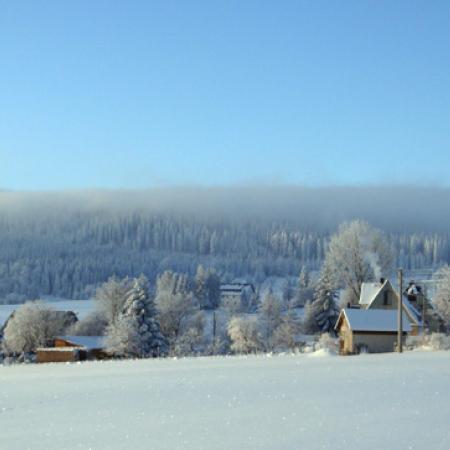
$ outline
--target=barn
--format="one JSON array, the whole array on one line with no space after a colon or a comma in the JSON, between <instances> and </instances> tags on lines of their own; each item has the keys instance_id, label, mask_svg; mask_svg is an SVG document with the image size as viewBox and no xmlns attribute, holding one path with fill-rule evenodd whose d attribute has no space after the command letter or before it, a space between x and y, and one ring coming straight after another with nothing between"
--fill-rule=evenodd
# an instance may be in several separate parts
<instances>
[{"instance_id":1,"label":"barn","mask_svg":"<svg viewBox=\"0 0 450 450\"><path fill-rule=\"evenodd\" d=\"M394 351L397 340L397 326L398 314L396 310L356 309L351 308L342 310L336 323L335 330L339 336L340 354L353 354L365 351L372 353L389 352ZM403 334L404 336L411 331L411 323L407 320L403 320Z\"/></svg>"}]
</instances>

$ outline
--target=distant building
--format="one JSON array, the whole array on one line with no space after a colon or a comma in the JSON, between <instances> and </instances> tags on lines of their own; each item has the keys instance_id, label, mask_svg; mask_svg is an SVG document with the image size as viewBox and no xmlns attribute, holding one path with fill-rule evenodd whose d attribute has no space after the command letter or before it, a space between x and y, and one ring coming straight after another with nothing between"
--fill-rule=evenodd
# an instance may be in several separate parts
<instances>
[{"instance_id":1,"label":"distant building","mask_svg":"<svg viewBox=\"0 0 450 450\"><path fill-rule=\"evenodd\" d=\"M371 353L390 352L394 351L397 339L397 311L382 309L375 310L367 309L346 308L341 311L339 317L335 326L335 330L339 337L340 354L352 354L366 351ZM408 320L403 325L403 334L405 335L411 331L411 326Z\"/></svg>"},{"instance_id":2,"label":"distant building","mask_svg":"<svg viewBox=\"0 0 450 450\"><path fill-rule=\"evenodd\" d=\"M220 289L220 293L221 305L232 309L236 311L240 311L245 310L251 305L255 297L256 292L253 284L249 283L241 283L236 282L236 283L221 284Z\"/></svg>"}]
</instances>

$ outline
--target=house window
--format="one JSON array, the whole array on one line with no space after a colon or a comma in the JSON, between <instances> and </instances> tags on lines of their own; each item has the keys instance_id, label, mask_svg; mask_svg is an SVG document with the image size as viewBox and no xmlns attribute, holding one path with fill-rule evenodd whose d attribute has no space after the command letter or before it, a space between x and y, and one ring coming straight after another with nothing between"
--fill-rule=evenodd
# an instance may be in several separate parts
<instances>
[{"instance_id":1,"label":"house window","mask_svg":"<svg viewBox=\"0 0 450 450\"><path fill-rule=\"evenodd\" d=\"M383 296L383 305L386 306L387 306L391 304L389 300L390 300L389 297L389 293L388 291L384 291Z\"/></svg>"}]
</instances>

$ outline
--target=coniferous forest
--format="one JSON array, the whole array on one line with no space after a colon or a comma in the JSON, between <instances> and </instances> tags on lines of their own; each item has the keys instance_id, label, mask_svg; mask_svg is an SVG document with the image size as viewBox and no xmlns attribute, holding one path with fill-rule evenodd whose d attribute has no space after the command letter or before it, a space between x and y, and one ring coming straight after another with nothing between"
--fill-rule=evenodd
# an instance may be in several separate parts
<instances>
[{"instance_id":1,"label":"coniferous forest","mask_svg":"<svg viewBox=\"0 0 450 450\"><path fill-rule=\"evenodd\" d=\"M137 276L143 272L152 282L163 271L169 269L194 276L198 264L214 268L224 281L242 278L258 283L271 276L296 276L304 265L310 270L319 269L325 254L329 237L343 221L361 217L382 229L393 248L397 265L409 269L431 269L450 261L450 246L446 208L449 195L447 191L403 189L354 189L349 192L344 189L327 192L297 188L270 188L217 189L212 192L201 188L188 190L155 190L147 192L99 192L29 194L0 192L0 298L6 301L49 295L67 298L88 298L98 285L112 276ZM433 211L428 210L426 195L438 198Z\"/></svg>"}]
</instances>

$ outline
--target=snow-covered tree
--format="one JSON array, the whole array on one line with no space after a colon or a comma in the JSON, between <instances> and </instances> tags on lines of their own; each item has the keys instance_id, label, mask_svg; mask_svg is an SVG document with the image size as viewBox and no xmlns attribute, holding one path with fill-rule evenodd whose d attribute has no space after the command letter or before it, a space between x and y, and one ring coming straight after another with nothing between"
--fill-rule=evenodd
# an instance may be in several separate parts
<instances>
[{"instance_id":1,"label":"snow-covered tree","mask_svg":"<svg viewBox=\"0 0 450 450\"><path fill-rule=\"evenodd\" d=\"M185 325L182 333L174 340L172 350L171 348L171 353L177 356L184 356L196 354L202 346L204 335L204 330L205 322L204 313L198 310L195 314L191 315Z\"/></svg>"},{"instance_id":2,"label":"snow-covered tree","mask_svg":"<svg viewBox=\"0 0 450 450\"><path fill-rule=\"evenodd\" d=\"M253 318L247 318L234 316L230 321L228 325L228 333L231 340L231 350L237 353L252 353L262 349L262 346L260 340L258 322Z\"/></svg>"},{"instance_id":3,"label":"snow-covered tree","mask_svg":"<svg viewBox=\"0 0 450 450\"><path fill-rule=\"evenodd\" d=\"M325 264L324 266L314 291L314 299L312 303L308 303L305 309L303 323L303 330L307 333L315 333L319 331L324 332L333 332L335 324L339 315L339 308L337 304L337 292L333 287L333 283L329 269Z\"/></svg>"},{"instance_id":4,"label":"snow-covered tree","mask_svg":"<svg viewBox=\"0 0 450 450\"><path fill-rule=\"evenodd\" d=\"M306 267L302 266L299 276L298 282L298 286L299 290L307 289L309 287L310 281L310 276L308 271Z\"/></svg>"},{"instance_id":5,"label":"snow-covered tree","mask_svg":"<svg viewBox=\"0 0 450 450\"><path fill-rule=\"evenodd\" d=\"M273 349L273 336L276 329L282 322L282 305L279 299L270 292L265 294L265 295L258 310L258 323L262 342L267 349Z\"/></svg>"},{"instance_id":6,"label":"snow-covered tree","mask_svg":"<svg viewBox=\"0 0 450 450\"><path fill-rule=\"evenodd\" d=\"M199 301L201 309L214 309L219 305L220 299L220 279L214 270L206 269L201 265L198 265L195 277L195 295Z\"/></svg>"},{"instance_id":7,"label":"snow-covered tree","mask_svg":"<svg viewBox=\"0 0 450 450\"><path fill-rule=\"evenodd\" d=\"M307 301L304 307L303 317L301 323L301 329L303 333L308 334L314 334L319 332L320 330L316 320L316 312L312 301Z\"/></svg>"},{"instance_id":8,"label":"snow-covered tree","mask_svg":"<svg viewBox=\"0 0 450 450\"><path fill-rule=\"evenodd\" d=\"M362 282L371 281L380 277L390 268L393 259L391 248L383 234L378 230L373 228L366 222L359 220L355 221L341 225L338 232L332 236L326 256L326 264L330 272L330 276L333 283L334 287L347 288L353 294L353 302L357 302L360 295Z\"/></svg>"},{"instance_id":9,"label":"snow-covered tree","mask_svg":"<svg viewBox=\"0 0 450 450\"><path fill-rule=\"evenodd\" d=\"M108 325L108 322L105 317L103 310L101 311L95 310L82 319L74 323L67 331L67 335L90 336L101 336L105 334L105 331Z\"/></svg>"},{"instance_id":10,"label":"snow-covered tree","mask_svg":"<svg viewBox=\"0 0 450 450\"><path fill-rule=\"evenodd\" d=\"M129 278L120 279L114 276L110 278L98 288L95 294L95 298L97 302L97 310L102 313L108 324L113 323L122 311L126 298L131 286Z\"/></svg>"},{"instance_id":11,"label":"snow-covered tree","mask_svg":"<svg viewBox=\"0 0 450 450\"><path fill-rule=\"evenodd\" d=\"M304 306L308 301L312 301L313 295L313 290L311 286L310 279L310 275L306 267L303 265L297 280L297 288L296 292L295 297L291 303L294 306Z\"/></svg>"},{"instance_id":12,"label":"snow-covered tree","mask_svg":"<svg viewBox=\"0 0 450 450\"><path fill-rule=\"evenodd\" d=\"M450 328L450 267L446 265L436 272L434 276L437 281L437 288L436 293L433 300L433 303L448 328Z\"/></svg>"},{"instance_id":13,"label":"snow-covered tree","mask_svg":"<svg viewBox=\"0 0 450 450\"><path fill-rule=\"evenodd\" d=\"M142 357L140 358L163 356L168 353L168 346L167 341L161 332L153 299L150 296L148 290L148 282L146 278L142 276L134 280L132 287L129 291L122 310L118 317L107 329L107 337L106 342L108 350L113 354L118 356L133 357Z\"/></svg>"},{"instance_id":14,"label":"snow-covered tree","mask_svg":"<svg viewBox=\"0 0 450 450\"><path fill-rule=\"evenodd\" d=\"M286 314L281 317L281 322L274 331L273 336L273 345L276 347L287 348L293 350L296 346L296 336L300 330L300 322L293 309L289 309Z\"/></svg>"},{"instance_id":15,"label":"snow-covered tree","mask_svg":"<svg viewBox=\"0 0 450 450\"><path fill-rule=\"evenodd\" d=\"M66 325L66 317L62 314L42 302L35 301L33 302L28 302L18 308L8 322L4 332L4 340L3 345L6 351L11 352L30 352L35 351L37 347L49 345L48 342L63 332Z\"/></svg>"}]
</instances>

